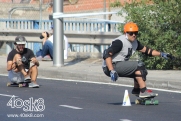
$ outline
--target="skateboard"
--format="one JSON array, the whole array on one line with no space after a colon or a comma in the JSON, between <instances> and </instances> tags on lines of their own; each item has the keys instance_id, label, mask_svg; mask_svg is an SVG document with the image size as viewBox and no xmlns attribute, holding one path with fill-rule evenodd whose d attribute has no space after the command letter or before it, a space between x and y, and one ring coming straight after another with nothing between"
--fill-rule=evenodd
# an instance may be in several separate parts
<instances>
[{"instance_id":1,"label":"skateboard","mask_svg":"<svg viewBox=\"0 0 181 121\"><path fill-rule=\"evenodd\" d=\"M135 104L148 105L158 105L159 103L159 101L154 99L154 97L157 97L155 96L150 96L152 97L140 98L135 100ZM138 95L135 96L140 97Z\"/></svg>"},{"instance_id":2,"label":"skateboard","mask_svg":"<svg viewBox=\"0 0 181 121\"><path fill-rule=\"evenodd\" d=\"M26 82L14 83L9 82L7 83L7 87L9 87L14 86L12 87L16 86L15 87L17 86L21 88L22 87L28 87L30 82Z\"/></svg>"}]
</instances>

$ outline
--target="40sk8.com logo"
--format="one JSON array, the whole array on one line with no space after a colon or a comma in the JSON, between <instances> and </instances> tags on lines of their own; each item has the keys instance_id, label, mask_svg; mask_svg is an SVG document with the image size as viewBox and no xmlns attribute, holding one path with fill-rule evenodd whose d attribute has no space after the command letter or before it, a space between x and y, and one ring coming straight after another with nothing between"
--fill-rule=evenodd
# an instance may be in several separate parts
<instances>
[{"instance_id":1,"label":"40sk8.com logo","mask_svg":"<svg viewBox=\"0 0 181 121\"><path fill-rule=\"evenodd\" d=\"M42 98L40 98L33 100L33 97L29 98L29 100L23 100L19 98L15 98L15 96L13 95L7 104L7 106L10 106L12 108L23 108L23 111L27 112L30 111L41 112L45 110L44 99Z\"/></svg>"}]
</instances>

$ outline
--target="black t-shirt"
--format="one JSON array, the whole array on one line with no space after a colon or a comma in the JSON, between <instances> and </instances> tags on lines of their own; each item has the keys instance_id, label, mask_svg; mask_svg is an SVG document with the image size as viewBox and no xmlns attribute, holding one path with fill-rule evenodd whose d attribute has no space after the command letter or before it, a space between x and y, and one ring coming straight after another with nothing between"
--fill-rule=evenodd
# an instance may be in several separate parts
<instances>
[{"instance_id":1,"label":"black t-shirt","mask_svg":"<svg viewBox=\"0 0 181 121\"><path fill-rule=\"evenodd\" d=\"M33 57L35 57L35 56L32 50L28 49L29 48L24 48L24 49L23 53L20 53L16 51L18 50L14 49L8 54L7 61L13 61L13 59L16 54L20 54L22 59L23 57L25 61L26 58L26 62L23 62L25 68L28 69L30 68L30 61L27 61Z\"/></svg>"}]
</instances>

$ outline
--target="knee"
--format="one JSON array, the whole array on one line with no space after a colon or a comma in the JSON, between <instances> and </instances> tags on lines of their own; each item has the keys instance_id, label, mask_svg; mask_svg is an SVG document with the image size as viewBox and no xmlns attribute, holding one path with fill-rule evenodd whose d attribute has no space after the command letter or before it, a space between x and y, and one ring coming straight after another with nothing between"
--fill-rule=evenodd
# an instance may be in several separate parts
<instances>
[{"instance_id":1,"label":"knee","mask_svg":"<svg viewBox=\"0 0 181 121\"><path fill-rule=\"evenodd\" d=\"M148 73L146 69L144 70L138 70L135 72L135 76L138 77L142 77L143 80L146 81L146 77Z\"/></svg>"},{"instance_id":2,"label":"knee","mask_svg":"<svg viewBox=\"0 0 181 121\"><path fill-rule=\"evenodd\" d=\"M37 65L33 65L31 68L32 71L37 71L38 70L38 66Z\"/></svg>"},{"instance_id":3,"label":"knee","mask_svg":"<svg viewBox=\"0 0 181 121\"><path fill-rule=\"evenodd\" d=\"M44 44L44 45L49 46L53 45L53 43L51 41L47 40L46 40Z\"/></svg>"},{"instance_id":4,"label":"knee","mask_svg":"<svg viewBox=\"0 0 181 121\"><path fill-rule=\"evenodd\" d=\"M148 73L143 62L138 62L138 66L136 71L135 74L136 77L142 77L143 80L146 81L146 77Z\"/></svg>"},{"instance_id":5,"label":"knee","mask_svg":"<svg viewBox=\"0 0 181 121\"><path fill-rule=\"evenodd\" d=\"M14 58L13 58L16 62L18 58L19 60L21 57L21 55L19 54L15 54Z\"/></svg>"}]
</instances>

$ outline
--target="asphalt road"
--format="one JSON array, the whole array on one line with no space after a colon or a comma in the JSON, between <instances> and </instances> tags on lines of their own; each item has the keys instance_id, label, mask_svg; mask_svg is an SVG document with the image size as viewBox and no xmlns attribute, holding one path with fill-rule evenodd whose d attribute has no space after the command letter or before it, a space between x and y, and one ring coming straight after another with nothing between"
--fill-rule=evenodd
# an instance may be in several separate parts
<instances>
[{"instance_id":1,"label":"asphalt road","mask_svg":"<svg viewBox=\"0 0 181 121\"><path fill-rule=\"evenodd\" d=\"M7 81L8 81L6 76L0 76L0 114L0 119L3 121L180 121L181 107L181 95L180 93L161 91L154 90L157 94L158 92L159 96L155 98L159 100L159 105L147 105L149 106L141 105L137 105L133 102L138 98L133 95L129 96L131 102L131 106L122 106L123 99L125 90L127 89L129 93L131 92L132 88L118 85L100 84L81 82L67 81L44 79L38 79L38 81L41 86L40 88L30 88L8 87L6 85Z\"/></svg>"}]
</instances>

